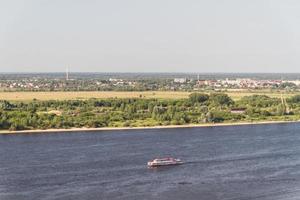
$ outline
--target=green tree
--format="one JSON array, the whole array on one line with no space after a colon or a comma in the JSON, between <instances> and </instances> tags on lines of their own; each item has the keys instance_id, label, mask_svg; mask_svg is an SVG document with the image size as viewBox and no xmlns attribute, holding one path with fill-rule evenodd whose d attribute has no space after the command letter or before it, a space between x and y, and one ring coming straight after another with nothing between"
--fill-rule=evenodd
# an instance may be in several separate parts
<instances>
[{"instance_id":1,"label":"green tree","mask_svg":"<svg viewBox=\"0 0 300 200\"><path fill-rule=\"evenodd\" d=\"M209 95L202 93L193 93L189 95L189 99L193 104L198 103L203 103L207 101L208 101L209 97Z\"/></svg>"},{"instance_id":2,"label":"green tree","mask_svg":"<svg viewBox=\"0 0 300 200\"><path fill-rule=\"evenodd\" d=\"M214 93L210 95L210 100L213 105L226 106L232 105L234 102L227 94L219 93Z\"/></svg>"}]
</instances>

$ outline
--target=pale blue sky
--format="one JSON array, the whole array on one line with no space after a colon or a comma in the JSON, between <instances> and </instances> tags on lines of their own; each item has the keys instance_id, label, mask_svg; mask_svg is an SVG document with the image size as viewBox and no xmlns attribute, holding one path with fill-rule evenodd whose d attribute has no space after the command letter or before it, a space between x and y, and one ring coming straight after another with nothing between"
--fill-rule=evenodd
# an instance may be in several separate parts
<instances>
[{"instance_id":1,"label":"pale blue sky","mask_svg":"<svg viewBox=\"0 0 300 200\"><path fill-rule=\"evenodd\" d=\"M0 72L47 72L64 71L67 66L73 71L106 72L300 72L300 1L294 0L0 0Z\"/></svg>"}]
</instances>

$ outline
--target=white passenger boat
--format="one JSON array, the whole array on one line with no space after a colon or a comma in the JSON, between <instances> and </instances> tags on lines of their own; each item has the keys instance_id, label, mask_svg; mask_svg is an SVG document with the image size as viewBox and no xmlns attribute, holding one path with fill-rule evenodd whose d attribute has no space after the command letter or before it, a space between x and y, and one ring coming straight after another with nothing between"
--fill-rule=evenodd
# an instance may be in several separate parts
<instances>
[{"instance_id":1,"label":"white passenger boat","mask_svg":"<svg viewBox=\"0 0 300 200\"><path fill-rule=\"evenodd\" d=\"M157 158L155 159L150 161L146 164L150 167L166 166L172 165L176 165L183 164L183 163L180 159L170 158Z\"/></svg>"}]
</instances>

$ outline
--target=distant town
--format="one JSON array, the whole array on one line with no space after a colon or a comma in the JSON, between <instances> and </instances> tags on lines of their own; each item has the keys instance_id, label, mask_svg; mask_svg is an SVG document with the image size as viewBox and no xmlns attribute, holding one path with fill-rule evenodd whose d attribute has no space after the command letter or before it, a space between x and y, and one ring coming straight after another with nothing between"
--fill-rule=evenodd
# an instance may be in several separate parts
<instances>
[{"instance_id":1,"label":"distant town","mask_svg":"<svg viewBox=\"0 0 300 200\"><path fill-rule=\"evenodd\" d=\"M67 73L49 74L0 74L0 90L3 91L194 91L208 89L208 90L231 89L282 89L295 90L300 89L300 79L290 79L294 77L285 78L285 79L270 75L265 76L261 75L252 75L249 77L245 77L245 75L228 75L212 74L208 75L182 74L95 74L83 74L77 73L71 74Z\"/></svg>"}]
</instances>

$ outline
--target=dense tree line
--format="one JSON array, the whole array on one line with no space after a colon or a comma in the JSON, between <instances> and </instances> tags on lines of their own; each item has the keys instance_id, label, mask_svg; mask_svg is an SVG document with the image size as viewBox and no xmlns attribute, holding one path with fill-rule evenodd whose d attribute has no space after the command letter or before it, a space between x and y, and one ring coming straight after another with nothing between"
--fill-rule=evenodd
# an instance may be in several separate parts
<instances>
[{"instance_id":1,"label":"dense tree line","mask_svg":"<svg viewBox=\"0 0 300 200\"><path fill-rule=\"evenodd\" d=\"M108 127L141 126L172 125L191 124L242 121L267 120L278 120L282 119L293 120L300 118L300 96L293 96L286 101L290 109L289 113L285 113L286 106L282 105L282 100L278 98L273 98L263 95L256 95L244 97L240 101L235 101L226 94L220 93L213 93L209 95L202 93L192 93L188 99L171 100L138 98L132 99L93 99L85 100L47 101L16 102L0 101L0 129L5 130L43 129L58 128L87 127ZM241 113L233 113L231 109L240 109L245 111Z\"/></svg>"}]
</instances>

